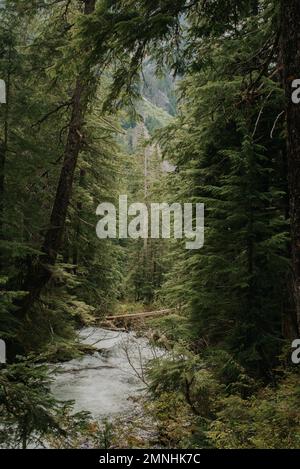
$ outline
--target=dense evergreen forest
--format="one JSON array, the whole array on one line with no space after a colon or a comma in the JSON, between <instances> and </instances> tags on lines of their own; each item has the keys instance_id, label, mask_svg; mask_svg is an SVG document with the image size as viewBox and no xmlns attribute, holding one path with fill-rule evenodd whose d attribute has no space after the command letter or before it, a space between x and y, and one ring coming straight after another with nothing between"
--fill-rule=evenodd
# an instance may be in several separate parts
<instances>
[{"instance_id":1,"label":"dense evergreen forest","mask_svg":"<svg viewBox=\"0 0 300 469\"><path fill-rule=\"evenodd\" d=\"M0 107L0 347L7 352L0 365L0 448L215 448L219 449L300 448L300 263L300 0L5 0L0 2L0 79L5 92ZM99 327L142 339L158 352L148 361L139 377L143 391L135 400L136 414L97 419L84 408L78 409L72 399L59 399L52 390L56 367L96 355L94 347L79 339L80 331ZM98 204L105 202L118 206L121 194L127 194L128 203L205 203L205 241L202 249L186 249L186 240L151 237L100 239L96 234ZM121 321L130 315L137 320Z\"/></svg>"}]
</instances>

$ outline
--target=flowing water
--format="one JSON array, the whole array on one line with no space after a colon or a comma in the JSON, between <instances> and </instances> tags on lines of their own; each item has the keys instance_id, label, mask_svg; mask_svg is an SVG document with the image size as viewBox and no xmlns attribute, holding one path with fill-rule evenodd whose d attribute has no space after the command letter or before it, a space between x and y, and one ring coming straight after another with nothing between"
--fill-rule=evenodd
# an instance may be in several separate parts
<instances>
[{"instance_id":1,"label":"flowing water","mask_svg":"<svg viewBox=\"0 0 300 469\"><path fill-rule=\"evenodd\" d=\"M133 410L134 403L128 398L142 392L145 387L143 382L146 363L157 355L158 351L151 347L147 339L138 337L132 332L109 331L101 328L92 327L83 329L80 333L80 339L83 343L94 346L97 350L93 355L89 355L58 365L55 380L52 387L52 392L57 399L64 400L75 400L75 411L89 411L95 419L101 420L105 417L112 417Z\"/></svg>"}]
</instances>

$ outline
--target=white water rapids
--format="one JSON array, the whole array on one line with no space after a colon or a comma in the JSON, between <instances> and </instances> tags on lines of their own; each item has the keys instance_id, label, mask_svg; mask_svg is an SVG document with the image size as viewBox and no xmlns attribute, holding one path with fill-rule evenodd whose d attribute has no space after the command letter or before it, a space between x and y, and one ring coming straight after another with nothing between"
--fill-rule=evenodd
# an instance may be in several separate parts
<instances>
[{"instance_id":1,"label":"white water rapids","mask_svg":"<svg viewBox=\"0 0 300 469\"><path fill-rule=\"evenodd\" d=\"M135 334L131 332L110 331L96 327L83 328L80 334L81 342L94 346L97 350L93 355L89 355L60 364L56 367L58 371L55 376L55 380L52 386L52 391L55 397L60 400L74 400L74 411L89 411L94 419L100 419L115 416L132 410L134 403L128 398L142 392L145 387L143 381L145 364L157 355L158 351L151 347L147 339L143 338L137 338Z\"/></svg>"}]
</instances>

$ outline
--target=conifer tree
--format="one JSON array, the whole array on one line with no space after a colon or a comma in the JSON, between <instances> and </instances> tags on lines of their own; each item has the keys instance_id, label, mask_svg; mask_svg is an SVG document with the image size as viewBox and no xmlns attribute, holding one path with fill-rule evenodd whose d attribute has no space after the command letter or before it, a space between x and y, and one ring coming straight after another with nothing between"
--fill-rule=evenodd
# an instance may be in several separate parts
<instances>
[{"instance_id":1,"label":"conifer tree","mask_svg":"<svg viewBox=\"0 0 300 469\"><path fill-rule=\"evenodd\" d=\"M287 158L289 187L290 209L291 240L292 262L292 293L296 314L295 320L296 326L292 336L299 337L300 329L300 221L300 195L299 191L300 163L300 138L299 134L300 122L300 104L293 101L292 96L295 91L293 84L295 80L299 81L300 57L299 53L300 45L300 13L299 4L296 0L290 1L281 0L280 5L280 50L279 65L281 66L282 80L286 98L287 138Z\"/></svg>"}]
</instances>

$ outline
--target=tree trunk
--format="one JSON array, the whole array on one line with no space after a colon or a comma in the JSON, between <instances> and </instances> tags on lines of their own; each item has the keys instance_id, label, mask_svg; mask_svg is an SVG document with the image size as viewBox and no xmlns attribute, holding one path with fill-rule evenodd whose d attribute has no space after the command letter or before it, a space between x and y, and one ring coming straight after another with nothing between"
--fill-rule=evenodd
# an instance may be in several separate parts
<instances>
[{"instance_id":1,"label":"tree trunk","mask_svg":"<svg viewBox=\"0 0 300 469\"><path fill-rule=\"evenodd\" d=\"M10 44L8 54L8 62L6 82L6 103L1 105L5 106L4 119L4 127L3 131L4 135L2 140L0 142L0 240L4 240L4 206L5 184L5 168L7 151L8 141L8 133L9 129L8 125L9 111L10 99L11 77L11 66L12 58L11 60L12 53L12 49ZM0 269L2 266L2 262L0 257Z\"/></svg>"},{"instance_id":2,"label":"tree trunk","mask_svg":"<svg viewBox=\"0 0 300 469\"><path fill-rule=\"evenodd\" d=\"M77 219L73 244L73 260L72 262L74 266L74 274L78 273L77 272L79 261L79 247L81 231L81 221L82 215L83 205L81 201L77 201L77 211L76 215ZM81 168L79 178L79 188L83 188L84 186L85 174L85 170Z\"/></svg>"},{"instance_id":3,"label":"tree trunk","mask_svg":"<svg viewBox=\"0 0 300 469\"><path fill-rule=\"evenodd\" d=\"M281 0L281 44L282 76L286 99L286 103L288 142L287 154L288 168L288 179L290 199L290 206L292 265L292 286L296 315L294 322L296 323L296 330L293 335L300 334L300 104L293 103L292 98L293 89L292 84L295 79L300 78L300 9L299 0Z\"/></svg>"},{"instance_id":4,"label":"tree trunk","mask_svg":"<svg viewBox=\"0 0 300 469\"><path fill-rule=\"evenodd\" d=\"M46 232L42 248L42 254L36 263L30 267L25 279L20 289L29 293L21 300L17 301L18 310L16 314L18 318L22 318L39 297L42 290L51 277L51 266L55 265L59 249L61 248L67 213L70 201L75 171L79 154L82 147L83 139L84 116L86 112L89 99L92 93L93 88L92 83L93 79L90 67L83 66L82 71L77 79L72 101L72 110L63 162L56 194L54 201L51 215L49 228ZM96 0L85 0L84 14L88 15L94 12Z\"/></svg>"},{"instance_id":5,"label":"tree trunk","mask_svg":"<svg viewBox=\"0 0 300 469\"><path fill-rule=\"evenodd\" d=\"M288 176L290 211L291 235L292 267L292 284L293 300L295 307L295 316L291 320L294 325L292 335L299 335L300 331L300 104L293 103L292 98L293 89L292 84L295 79L300 78L300 7L299 0L281 0L281 43L282 77L286 100L287 130L288 149L287 150Z\"/></svg>"}]
</instances>

